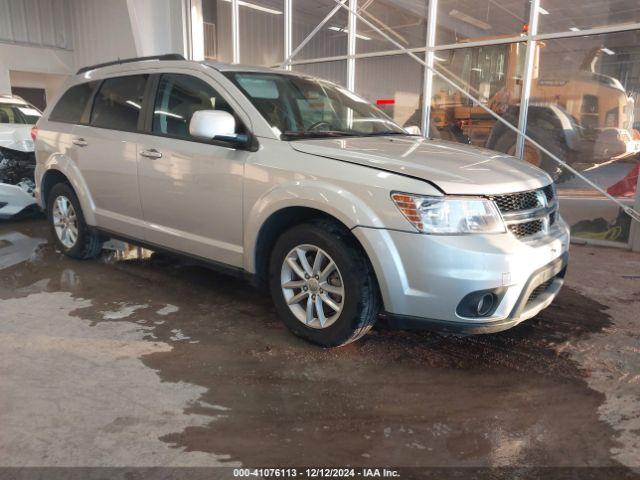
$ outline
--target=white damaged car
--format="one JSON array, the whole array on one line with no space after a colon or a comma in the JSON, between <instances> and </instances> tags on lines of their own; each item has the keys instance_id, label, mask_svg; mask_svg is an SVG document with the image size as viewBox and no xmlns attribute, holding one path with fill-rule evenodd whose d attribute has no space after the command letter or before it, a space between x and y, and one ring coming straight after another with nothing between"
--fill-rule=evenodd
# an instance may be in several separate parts
<instances>
[{"instance_id":1,"label":"white damaged car","mask_svg":"<svg viewBox=\"0 0 640 480\"><path fill-rule=\"evenodd\" d=\"M34 144L32 136L32 130L41 116L41 112L36 108L18 96L0 94L0 219L6 219L11 218L21 213L37 208L34 196L34 175L35 163Z\"/></svg>"}]
</instances>

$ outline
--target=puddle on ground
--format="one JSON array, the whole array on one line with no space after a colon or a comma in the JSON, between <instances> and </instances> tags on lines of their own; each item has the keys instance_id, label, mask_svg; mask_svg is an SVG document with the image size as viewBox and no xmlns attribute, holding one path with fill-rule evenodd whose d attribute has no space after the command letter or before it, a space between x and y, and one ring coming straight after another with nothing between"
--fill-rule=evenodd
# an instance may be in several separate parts
<instances>
[{"instance_id":1,"label":"puddle on ground","mask_svg":"<svg viewBox=\"0 0 640 480\"><path fill-rule=\"evenodd\" d=\"M68 260L47 245L39 247L37 258L1 271L0 298L14 302L14 314L25 322L24 334L33 335L43 327L35 321L44 295L66 295L73 308L59 321L70 326L51 325L46 334L65 338L77 330L120 328L130 329L151 345L163 346L136 355L146 367L140 372L141 388L152 389L159 385L186 391L172 429L145 426L178 455L211 454L215 459L251 465L332 465L467 466L502 465L618 465L611 457L616 433L597 416L605 396L587 387L585 374L561 347L612 325L604 306L566 287L554 305L535 319L500 334L469 337L389 330L382 325L361 341L340 349L325 350L309 345L291 336L276 316L269 297L241 281L158 254L105 254L101 260L82 262ZM139 416L121 402L115 408L124 419L112 427L121 442L134 441L140 431L129 426ZM144 402L151 409L146 421L155 418L159 391L147 393ZM28 223L20 229L26 236L41 232L42 225ZM86 368L85 375L113 367L109 363ZM95 391L112 389L110 378L103 380Z\"/></svg>"},{"instance_id":2,"label":"puddle on ground","mask_svg":"<svg viewBox=\"0 0 640 480\"><path fill-rule=\"evenodd\" d=\"M186 412L190 408L208 407L200 402L207 388L183 382L163 382L154 371L143 366L139 359L151 354L171 351L171 345L164 342L150 342L136 325L126 322L104 322L94 325L73 314L73 310L92 309L92 301L63 292L42 291L22 297L3 300L0 318L0 377L4 386L0 395L0 449L3 458L2 466L105 466L122 465L133 466L176 465L207 466L238 465L228 455L198 452L187 453L157 440L177 429L209 425L217 419L215 415Z\"/></svg>"}]
</instances>

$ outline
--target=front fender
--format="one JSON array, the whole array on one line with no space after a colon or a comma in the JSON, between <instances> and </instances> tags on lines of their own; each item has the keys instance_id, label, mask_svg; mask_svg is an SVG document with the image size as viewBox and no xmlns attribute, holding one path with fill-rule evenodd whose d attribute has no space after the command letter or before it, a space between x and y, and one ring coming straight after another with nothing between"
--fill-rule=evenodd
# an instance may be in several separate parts
<instances>
[{"instance_id":1,"label":"front fender","mask_svg":"<svg viewBox=\"0 0 640 480\"><path fill-rule=\"evenodd\" d=\"M46 199L42 198L43 187L48 175L55 171L62 173L67 178L74 190L78 198L86 223L92 226L96 226L95 211L95 204L83 176L75 163L63 154L52 154L43 165L37 165L36 172L36 183L37 187L36 196L39 205L44 209L46 206Z\"/></svg>"},{"instance_id":2,"label":"front fender","mask_svg":"<svg viewBox=\"0 0 640 480\"><path fill-rule=\"evenodd\" d=\"M305 179L288 182L279 185L262 196L250 209L245 216L244 252L247 252L244 261L245 270L252 273L256 271L254 252L261 228L271 215L283 209L291 207L300 207L318 210L335 218L350 229L360 225L364 225L376 228L384 228L383 222L370 206L357 195L338 186L318 180Z\"/></svg>"}]
</instances>

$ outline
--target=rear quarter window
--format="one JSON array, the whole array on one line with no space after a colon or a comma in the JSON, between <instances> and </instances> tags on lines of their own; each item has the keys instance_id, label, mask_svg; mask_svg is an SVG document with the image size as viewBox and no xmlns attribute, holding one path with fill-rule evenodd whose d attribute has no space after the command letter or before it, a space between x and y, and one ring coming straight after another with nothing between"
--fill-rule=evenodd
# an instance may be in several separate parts
<instances>
[{"instance_id":1,"label":"rear quarter window","mask_svg":"<svg viewBox=\"0 0 640 480\"><path fill-rule=\"evenodd\" d=\"M148 77L146 74L111 78L104 81L95 97L92 111L90 124L96 127L127 131L136 131L142 107L145 88Z\"/></svg>"},{"instance_id":2,"label":"rear quarter window","mask_svg":"<svg viewBox=\"0 0 640 480\"><path fill-rule=\"evenodd\" d=\"M88 102L92 96L99 83L100 82L94 81L73 86L66 91L54 107L48 119L54 121L68 123L80 123L84 111Z\"/></svg>"}]
</instances>

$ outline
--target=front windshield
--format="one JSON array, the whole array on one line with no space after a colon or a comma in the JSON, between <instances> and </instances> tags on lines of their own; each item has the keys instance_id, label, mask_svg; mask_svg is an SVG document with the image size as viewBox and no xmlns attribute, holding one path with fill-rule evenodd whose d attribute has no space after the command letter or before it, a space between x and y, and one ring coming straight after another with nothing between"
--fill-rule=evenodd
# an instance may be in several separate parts
<instances>
[{"instance_id":1,"label":"front windshield","mask_svg":"<svg viewBox=\"0 0 640 480\"><path fill-rule=\"evenodd\" d=\"M38 121L42 114L33 106L25 104L0 103L0 124L22 124L33 125Z\"/></svg>"},{"instance_id":2,"label":"front windshield","mask_svg":"<svg viewBox=\"0 0 640 480\"><path fill-rule=\"evenodd\" d=\"M290 139L314 137L393 135L405 134L407 133L380 110L368 102L342 87L317 79L284 74L244 72L227 72L226 75L241 89L269 123L274 131L284 139Z\"/></svg>"}]
</instances>

